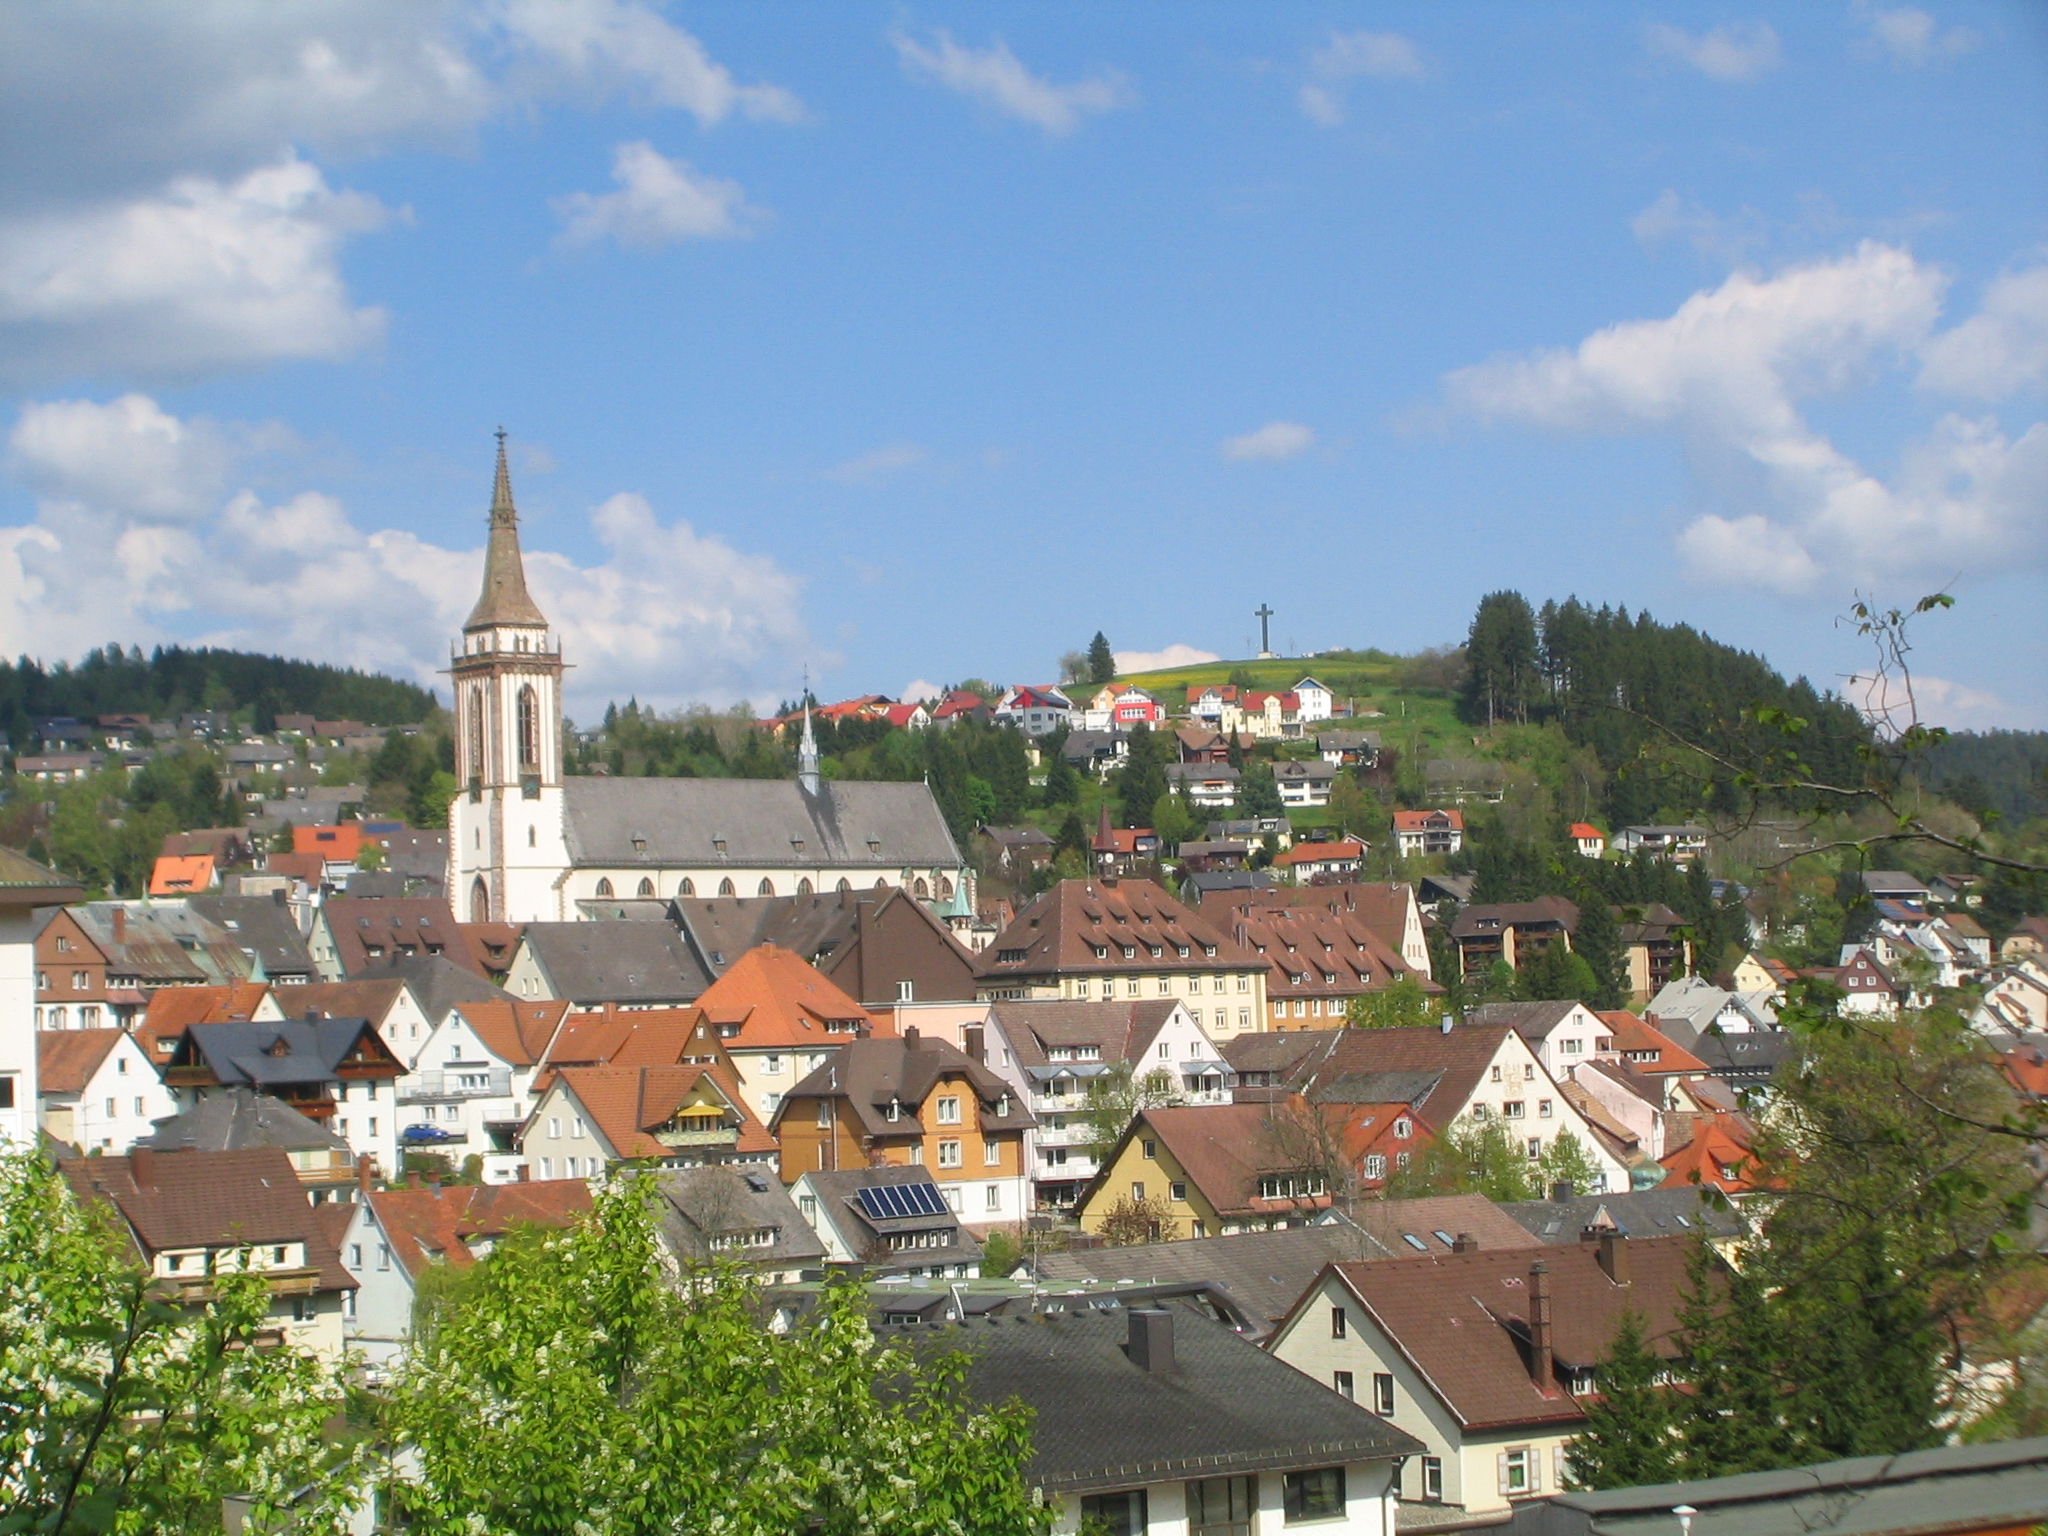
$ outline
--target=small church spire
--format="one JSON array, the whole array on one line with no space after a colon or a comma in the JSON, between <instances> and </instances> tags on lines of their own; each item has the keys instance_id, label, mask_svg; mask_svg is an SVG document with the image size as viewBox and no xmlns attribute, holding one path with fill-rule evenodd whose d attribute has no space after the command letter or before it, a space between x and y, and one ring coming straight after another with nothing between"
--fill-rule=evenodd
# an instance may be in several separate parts
<instances>
[{"instance_id":1,"label":"small church spire","mask_svg":"<svg viewBox=\"0 0 2048 1536\"><path fill-rule=\"evenodd\" d=\"M483 584L479 598L464 629L486 628L501 624L542 626L547 622L527 592L517 529L517 517L510 484L505 431L501 426L497 432L497 456Z\"/></svg>"},{"instance_id":2,"label":"small church spire","mask_svg":"<svg viewBox=\"0 0 2048 1536\"><path fill-rule=\"evenodd\" d=\"M803 729L798 752L798 783L804 793L812 795L819 793L821 786L820 757L813 729L807 671L806 669L803 703L804 715Z\"/></svg>"},{"instance_id":3,"label":"small church spire","mask_svg":"<svg viewBox=\"0 0 2048 1536\"><path fill-rule=\"evenodd\" d=\"M1092 844L1092 850L1096 857L1099 876L1106 883L1115 883L1118 852L1106 799L1101 807L1098 829Z\"/></svg>"}]
</instances>

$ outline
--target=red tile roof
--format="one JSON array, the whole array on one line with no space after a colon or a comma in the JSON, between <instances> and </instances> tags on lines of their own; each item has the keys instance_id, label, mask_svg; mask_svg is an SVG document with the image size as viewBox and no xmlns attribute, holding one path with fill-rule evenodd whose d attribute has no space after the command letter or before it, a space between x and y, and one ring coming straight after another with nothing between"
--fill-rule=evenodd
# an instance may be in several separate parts
<instances>
[{"instance_id":1,"label":"red tile roof","mask_svg":"<svg viewBox=\"0 0 2048 1536\"><path fill-rule=\"evenodd\" d=\"M1392 814L1392 825L1396 831L1421 831L1440 828L1463 831L1462 811L1453 809L1397 811Z\"/></svg>"},{"instance_id":2,"label":"red tile roof","mask_svg":"<svg viewBox=\"0 0 2048 1536\"><path fill-rule=\"evenodd\" d=\"M1575 840L1596 840L1605 841L1605 834L1597 827L1587 823L1572 823L1568 834Z\"/></svg>"},{"instance_id":3,"label":"red tile roof","mask_svg":"<svg viewBox=\"0 0 2048 1536\"><path fill-rule=\"evenodd\" d=\"M453 1009L494 1055L514 1067L534 1066L562 1024L571 1006L567 1000L519 1001L461 1001Z\"/></svg>"},{"instance_id":4,"label":"red tile roof","mask_svg":"<svg viewBox=\"0 0 2048 1536\"><path fill-rule=\"evenodd\" d=\"M369 1192L367 1199L398 1261L408 1275L416 1280L426 1265L442 1261L457 1269L470 1266L477 1256L470 1245L474 1239L498 1239L524 1226L568 1227L593 1205L588 1184L580 1180L554 1180L501 1185L447 1186Z\"/></svg>"},{"instance_id":5,"label":"red tile roof","mask_svg":"<svg viewBox=\"0 0 2048 1536\"><path fill-rule=\"evenodd\" d=\"M1712 1071L1702 1060L1633 1013L1623 1010L1597 1011L1597 1017L1610 1028L1614 1052L1624 1056L1638 1072L1652 1076L1680 1073L1705 1075ZM1650 1052L1657 1053L1644 1059L1636 1059Z\"/></svg>"},{"instance_id":6,"label":"red tile roof","mask_svg":"<svg viewBox=\"0 0 2048 1536\"><path fill-rule=\"evenodd\" d=\"M215 860L212 855L162 855L153 864L148 893L153 896L167 896L209 891L214 885Z\"/></svg>"},{"instance_id":7,"label":"red tile roof","mask_svg":"<svg viewBox=\"0 0 2048 1536\"><path fill-rule=\"evenodd\" d=\"M1363 842L1347 841L1317 843L1298 843L1276 857L1273 863L1284 866L1338 860L1358 861L1364 857L1366 850Z\"/></svg>"},{"instance_id":8,"label":"red tile roof","mask_svg":"<svg viewBox=\"0 0 2048 1536\"><path fill-rule=\"evenodd\" d=\"M1685 1187L1692 1184L1719 1189L1728 1194L1744 1193L1757 1188L1750 1130L1744 1117L1734 1112L1694 1117L1691 1141L1670 1151L1660 1160L1668 1172L1662 1187Z\"/></svg>"},{"instance_id":9,"label":"red tile roof","mask_svg":"<svg viewBox=\"0 0 2048 1536\"><path fill-rule=\"evenodd\" d=\"M168 1058L190 1024L248 1021L271 990L265 983L239 982L230 984L159 988L151 995L143 1018L135 1027L134 1034L154 1063Z\"/></svg>"},{"instance_id":10,"label":"red tile roof","mask_svg":"<svg viewBox=\"0 0 2048 1536\"><path fill-rule=\"evenodd\" d=\"M1175 899L1150 880L1126 879L1114 883L1065 879L1021 911L981 956L989 978L1062 972L1158 971L1162 965L1173 971L1242 971L1265 963L1215 922ZM1181 946L1190 949L1187 959L1175 953ZM1127 961L1122 953L1127 946L1136 953ZM1215 947L1215 957L1207 957L1204 947ZM1149 953L1154 945L1162 951L1158 957Z\"/></svg>"}]
</instances>

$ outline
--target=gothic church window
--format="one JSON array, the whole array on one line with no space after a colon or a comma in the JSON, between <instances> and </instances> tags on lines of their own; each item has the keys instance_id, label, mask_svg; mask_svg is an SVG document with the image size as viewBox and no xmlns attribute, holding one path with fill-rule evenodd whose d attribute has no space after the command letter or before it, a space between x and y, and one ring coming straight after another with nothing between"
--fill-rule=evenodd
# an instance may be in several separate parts
<instances>
[{"instance_id":1,"label":"gothic church window","mask_svg":"<svg viewBox=\"0 0 2048 1536\"><path fill-rule=\"evenodd\" d=\"M721 881L718 895L730 897L736 895L736 889L733 882L730 878L726 878Z\"/></svg>"},{"instance_id":2,"label":"gothic church window","mask_svg":"<svg viewBox=\"0 0 2048 1536\"><path fill-rule=\"evenodd\" d=\"M641 897L652 897L656 895L656 891L653 881L649 878L643 877L639 883L636 894Z\"/></svg>"},{"instance_id":3,"label":"gothic church window","mask_svg":"<svg viewBox=\"0 0 2048 1536\"><path fill-rule=\"evenodd\" d=\"M607 878L601 878L597 883L595 893L598 898L611 898L614 894L614 889L611 881Z\"/></svg>"},{"instance_id":4,"label":"gothic church window","mask_svg":"<svg viewBox=\"0 0 2048 1536\"><path fill-rule=\"evenodd\" d=\"M531 685L525 685L519 692L517 704L517 725L520 763L524 766L538 765L539 759L539 715L536 695Z\"/></svg>"},{"instance_id":5,"label":"gothic church window","mask_svg":"<svg viewBox=\"0 0 2048 1536\"><path fill-rule=\"evenodd\" d=\"M691 878L686 877L679 882L678 895L682 897L694 897L695 893L694 882Z\"/></svg>"},{"instance_id":6,"label":"gothic church window","mask_svg":"<svg viewBox=\"0 0 2048 1536\"><path fill-rule=\"evenodd\" d=\"M773 882L767 878L762 878L758 890L759 895L765 897L772 897L775 893Z\"/></svg>"},{"instance_id":7,"label":"gothic church window","mask_svg":"<svg viewBox=\"0 0 2048 1536\"><path fill-rule=\"evenodd\" d=\"M481 689L472 689L470 700L470 722L468 748L470 778L479 780L483 777L484 765L484 703Z\"/></svg>"}]
</instances>

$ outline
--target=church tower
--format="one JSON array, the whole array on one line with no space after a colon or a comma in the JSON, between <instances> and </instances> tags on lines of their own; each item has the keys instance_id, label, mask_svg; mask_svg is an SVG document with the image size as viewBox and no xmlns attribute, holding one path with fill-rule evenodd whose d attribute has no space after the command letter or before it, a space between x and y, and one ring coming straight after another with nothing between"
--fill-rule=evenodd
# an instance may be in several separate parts
<instances>
[{"instance_id":1,"label":"church tower","mask_svg":"<svg viewBox=\"0 0 2048 1536\"><path fill-rule=\"evenodd\" d=\"M451 659L456 775L461 787L450 809L450 904L462 920L522 922L555 917L560 899L555 887L567 864L562 800L561 681L564 666L558 643L526 587L504 440L500 429L482 589Z\"/></svg>"}]
</instances>

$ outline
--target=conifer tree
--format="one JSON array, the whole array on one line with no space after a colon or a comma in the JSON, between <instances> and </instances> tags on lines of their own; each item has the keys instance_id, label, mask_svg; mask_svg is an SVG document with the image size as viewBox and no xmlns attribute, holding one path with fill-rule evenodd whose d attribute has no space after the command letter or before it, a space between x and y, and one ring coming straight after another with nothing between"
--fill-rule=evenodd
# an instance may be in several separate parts
<instances>
[{"instance_id":1,"label":"conifer tree","mask_svg":"<svg viewBox=\"0 0 2048 1536\"><path fill-rule=\"evenodd\" d=\"M1591 971L1594 983L1592 995L1584 1000L1597 1009L1618 1009L1625 1006L1627 993L1619 926L1603 895L1592 890L1580 904L1578 927L1573 936L1574 951Z\"/></svg>"},{"instance_id":2,"label":"conifer tree","mask_svg":"<svg viewBox=\"0 0 2048 1536\"><path fill-rule=\"evenodd\" d=\"M1595 1383L1598 1395L1586 1403L1584 1428L1570 1444L1568 1484L1574 1492L1666 1483L1679 1479L1681 1449L1672 1415L1670 1390L1657 1382L1662 1364L1645 1340L1643 1318L1632 1309L1622 1313L1607 1354L1599 1366Z\"/></svg>"},{"instance_id":3,"label":"conifer tree","mask_svg":"<svg viewBox=\"0 0 2048 1536\"><path fill-rule=\"evenodd\" d=\"M1087 652L1088 681L1098 686L1109 683L1115 676L1116 668L1110 645L1103 633L1098 631L1089 644Z\"/></svg>"},{"instance_id":4,"label":"conifer tree","mask_svg":"<svg viewBox=\"0 0 2048 1536\"><path fill-rule=\"evenodd\" d=\"M1118 791L1124 826L1133 828L1147 825L1153 806L1167 789L1164 767L1158 757L1158 745L1149 727L1142 723L1133 727L1129 735L1126 761L1119 774Z\"/></svg>"},{"instance_id":5,"label":"conifer tree","mask_svg":"<svg viewBox=\"0 0 2048 1536\"><path fill-rule=\"evenodd\" d=\"M1767 1295L1752 1266L1730 1269L1719 1264L1703 1238L1691 1252L1679 1320L1679 1340L1690 1388L1676 1416L1684 1447L1680 1463L1686 1479L1703 1479L1795 1464L1792 1440L1784 1422L1780 1377L1781 1355Z\"/></svg>"}]
</instances>

